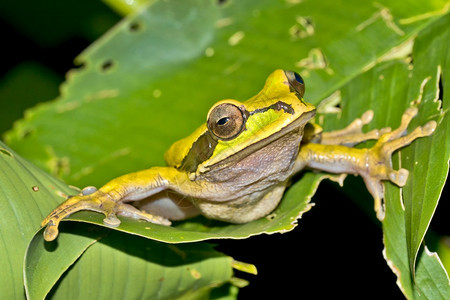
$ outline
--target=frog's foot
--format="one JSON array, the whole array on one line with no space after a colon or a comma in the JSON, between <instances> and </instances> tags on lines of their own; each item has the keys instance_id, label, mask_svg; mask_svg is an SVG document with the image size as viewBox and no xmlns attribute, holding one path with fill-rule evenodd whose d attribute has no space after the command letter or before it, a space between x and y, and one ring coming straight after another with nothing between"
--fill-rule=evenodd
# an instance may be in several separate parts
<instances>
[{"instance_id":1,"label":"frog's foot","mask_svg":"<svg viewBox=\"0 0 450 300\"><path fill-rule=\"evenodd\" d=\"M377 139L383 134L390 131L390 128L385 128L380 130L376 129L366 133L362 133L362 127L367 124L371 122L374 114L372 110L367 110L361 117L356 119L346 127L344 129L327 132L322 133L321 144L336 145L340 144L341 145L351 146L355 145L364 141L370 140Z\"/></svg>"},{"instance_id":2,"label":"frog's foot","mask_svg":"<svg viewBox=\"0 0 450 300\"><path fill-rule=\"evenodd\" d=\"M383 220L385 214L382 200L384 197L384 186L381 181L388 180L401 187L405 185L409 174L408 170L402 168L398 170L393 170L392 165L391 156L393 152L408 145L417 138L428 136L433 133L437 125L435 121L431 121L424 125L416 128L408 134L404 135L410 122L417 114L417 108L413 107L406 110L402 117L401 125L393 131L383 134L372 148L368 149L368 154L366 163L367 169L362 175L369 191L373 195L375 202L375 209L378 219Z\"/></svg>"},{"instance_id":3,"label":"frog's foot","mask_svg":"<svg viewBox=\"0 0 450 300\"><path fill-rule=\"evenodd\" d=\"M116 214L131 217L137 219L142 219L154 223L166 225L170 225L170 221L164 218L146 213L128 204L125 204L119 201L115 201L111 195L103 193L100 191L94 191L91 193L87 193L83 189L83 194L71 197L61 204L54 210L42 221L41 226L47 226L44 232L44 239L47 241L52 241L59 235L58 226L61 220L70 215L78 211L87 210L103 213L105 217L103 221L105 225L112 227L116 227L120 225L120 221L116 216Z\"/></svg>"}]
</instances>

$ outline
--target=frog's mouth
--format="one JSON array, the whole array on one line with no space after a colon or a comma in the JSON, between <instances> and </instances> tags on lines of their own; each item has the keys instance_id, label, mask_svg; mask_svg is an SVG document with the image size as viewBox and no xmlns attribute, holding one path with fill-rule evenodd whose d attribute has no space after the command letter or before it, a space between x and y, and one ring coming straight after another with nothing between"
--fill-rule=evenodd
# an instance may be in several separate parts
<instances>
[{"instance_id":1,"label":"frog's mouth","mask_svg":"<svg viewBox=\"0 0 450 300\"><path fill-rule=\"evenodd\" d=\"M306 124L309 120L315 116L316 111L315 109L304 113L298 118L277 132L253 144L249 145L245 148L237 152L225 159L221 161L214 164L207 166L203 166L207 169L224 169L236 163L236 161L240 160L244 157L246 157L252 153L255 152L280 139L286 135L298 130L298 145L301 141L303 136L303 130Z\"/></svg>"}]
</instances>

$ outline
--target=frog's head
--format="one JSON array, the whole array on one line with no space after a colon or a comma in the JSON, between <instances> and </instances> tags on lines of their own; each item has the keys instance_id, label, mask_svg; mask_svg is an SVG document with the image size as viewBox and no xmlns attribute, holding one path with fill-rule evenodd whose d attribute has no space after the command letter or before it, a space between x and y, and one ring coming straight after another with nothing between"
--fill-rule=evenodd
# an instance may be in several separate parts
<instances>
[{"instance_id":1,"label":"frog's head","mask_svg":"<svg viewBox=\"0 0 450 300\"><path fill-rule=\"evenodd\" d=\"M305 86L303 80L300 75L292 71L276 70L268 77L262 90L255 96L244 102L228 99L217 102L209 111L207 117L207 123L198 128L193 134L175 143L167 152L165 157L168 164L190 172L195 172L200 168L205 169L221 161L250 147L254 150L261 148L293 130L303 129L306 124L315 114L315 107L303 101Z\"/></svg>"}]
</instances>

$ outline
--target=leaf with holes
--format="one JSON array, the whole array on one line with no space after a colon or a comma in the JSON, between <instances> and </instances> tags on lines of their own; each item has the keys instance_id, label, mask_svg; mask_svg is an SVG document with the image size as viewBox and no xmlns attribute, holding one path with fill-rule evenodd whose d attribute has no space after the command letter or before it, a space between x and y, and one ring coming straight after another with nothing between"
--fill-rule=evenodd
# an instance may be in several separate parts
<instances>
[{"instance_id":1,"label":"leaf with holes","mask_svg":"<svg viewBox=\"0 0 450 300\"><path fill-rule=\"evenodd\" d=\"M411 96L403 90L407 88L408 64L396 61L379 64L397 58L406 59L416 35L422 30L445 18L448 8L446 1L425 2L412 0L407 2L378 1L372 5L356 0L342 8L336 1L305 2L295 1L226 1L221 5L205 0L172 1L154 1L148 8L127 17L77 58L80 68L69 73L60 98L53 102L31 109L6 137L7 142L27 158L74 185L100 185L121 174L163 164L163 152L174 141L187 135L203 122L209 107L216 101L223 98L247 99L258 91L268 74L278 68L298 70L303 76L307 84L306 100L315 104L341 89L342 118L326 117L325 128L342 128L366 109L375 109L375 119L370 126L377 127L396 125ZM175 243L213 238L241 238L265 232L282 232L292 229L297 217L310 208L309 201L323 175L307 173L289 189L278 209L267 218L243 225L232 225L197 219L186 221L169 228L125 219L118 229L153 239ZM84 212L75 215L70 219L102 225L102 217L96 213ZM424 227L420 224L410 236L410 250L401 254L413 253ZM433 115L430 111L433 103L427 102L415 124L420 124ZM379 80L379 74L385 69L398 87L391 86L389 80ZM395 241L405 239L405 232L394 234ZM420 82L429 75L416 74ZM438 186L443 180L443 174L436 182L430 181ZM418 85L411 87L411 93L417 93ZM386 234L393 226L384 224ZM333 112L338 108L318 107ZM447 162L439 161L440 169ZM414 218L413 225L421 223Z\"/></svg>"},{"instance_id":2,"label":"leaf with holes","mask_svg":"<svg viewBox=\"0 0 450 300\"><path fill-rule=\"evenodd\" d=\"M395 127L400 121L401 114L409 105L419 106L419 114L410 124L410 129L423 125L431 119L437 120L438 126L436 131L429 137L416 140L409 146L399 151L400 162L396 164L411 171L406 185L402 190L387 182L386 205L386 216L383 222L385 257L398 279L397 283L408 298L447 299L450 295L450 288L448 276L437 255L421 245L434 213L448 173L449 149L450 140L449 136L448 104L439 95L439 81L443 79L441 95L446 95L450 80L446 79L448 59L447 42L450 33L448 29L450 18L448 14L420 33L414 43L413 56L413 64L403 60L396 60L378 65L350 82L340 90L342 114L340 120L327 118L324 122L327 128L335 128L342 119L347 122L353 119L355 113L361 113L371 107L377 107L381 113L375 113L374 121L370 124L369 128Z\"/></svg>"},{"instance_id":3,"label":"leaf with holes","mask_svg":"<svg viewBox=\"0 0 450 300\"><path fill-rule=\"evenodd\" d=\"M64 184L31 164L0 142L0 189L1 221L0 232L3 242L0 246L0 265L2 269L0 281L6 288L2 289L2 296L6 299L19 299L23 297L23 284L22 280L23 270L23 260L27 246L39 226L40 221L44 216L46 211L63 199L65 195L74 192ZM72 246L66 257L72 259L72 263L93 240L74 237L77 243ZM65 268L60 264L55 264L56 268ZM43 242L39 246L44 249Z\"/></svg>"},{"instance_id":4,"label":"leaf with holes","mask_svg":"<svg viewBox=\"0 0 450 300\"><path fill-rule=\"evenodd\" d=\"M57 243L44 243L41 230L33 237L45 210L58 202L64 194L74 192L58 180L50 176L23 159L0 142L0 204L3 208L1 217L2 223L0 229L3 242L0 248L0 265L5 271L0 275L2 284L8 284L8 288L2 290L2 296L6 299L22 299L24 284L26 294L29 299L43 299L58 282L58 288L52 292L54 297L67 299L78 298L85 293L89 299L95 294L99 298L151 298L157 295L166 298L173 298L192 293L198 289L208 293L229 281L232 274L232 259L212 249L211 245L200 243L188 245L172 246L109 231L97 226L76 224L66 222L68 230L63 230ZM101 283L112 278L116 281L113 287ZM92 268L93 265L102 265L102 268ZM73 294L74 286L78 292Z\"/></svg>"},{"instance_id":5,"label":"leaf with holes","mask_svg":"<svg viewBox=\"0 0 450 300\"><path fill-rule=\"evenodd\" d=\"M409 79L411 87L422 87L419 89L409 88L408 99L429 103L428 110L432 116L437 116L439 128L432 136L430 142L433 146L430 150L425 144L415 144L404 151L404 157L413 172L409 178L409 184L404 188L405 222L409 262L413 275L417 256L437 205L448 174L448 163L450 156L450 123L448 113L450 106L444 97L448 97L450 89L450 81L448 40L450 39L450 16L448 15L420 33L415 42L413 54L414 64L413 76ZM419 161L429 161L429 165L420 165Z\"/></svg>"},{"instance_id":6,"label":"leaf with holes","mask_svg":"<svg viewBox=\"0 0 450 300\"><path fill-rule=\"evenodd\" d=\"M287 66L293 67L296 57L302 53L307 57L296 62L311 85L307 97L312 103L332 92L334 87L345 79L350 81L356 72L360 72L383 57L394 46L410 45L409 41L420 28L433 21L435 16L412 23L404 32L382 18L387 8L381 6L369 7L363 5L352 8L361 15L343 23L349 35L323 36L323 32L306 37L286 29L280 19L280 10L285 20L291 15L296 29L302 31L305 23L296 17L303 5L277 4L270 1L233 3L218 6L210 2L192 1L175 6L170 2L157 2L138 15L129 17L76 59L84 64L81 69L70 73L59 100L32 110L26 116L7 137L9 143L33 160L74 184L100 184L112 176L139 169L146 165L162 165L162 152L175 137L181 137L201 122L201 117L211 103L212 89L216 95L229 95L230 91L240 100L239 94L250 95L258 90L248 83L253 76L262 85L263 79L272 69ZM186 222L179 225L180 229L192 229L188 236L182 231L177 235L174 229L125 219L119 230L133 232L159 240L174 242L192 241L221 237L241 238L264 232L286 231L294 227L296 217L309 208L308 203L320 179L320 175L307 175L298 182L300 191L296 197L286 197L287 206L295 198L295 210L285 210L281 205L271 221L264 219L245 225L212 224L204 225L204 220ZM363 45L372 32L385 36L380 41L392 37L392 42L372 45L371 52L376 50L379 56L361 55L357 60L344 49L356 44ZM243 66L238 62L243 57L254 60L264 59L262 51L255 51L256 41L267 41L267 50L286 54L265 60L266 74L260 67L246 65L245 72L238 72ZM314 13L307 23L329 18L321 5L312 5L308 8ZM79 213L71 218L101 224L101 216L93 213ZM323 48L305 51L313 36L315 43L323 43ZM265 34L265 39L259 39L258 33L249 29L249 20ZM275 43L269 43L281 32L289 33L290 37ZM264 26L280 23L280 28L273 34ZM399 17L414 16L414 12L400 12ZM208 72L206 68L213 67L223 72ZM193 92L187 97L196 101L185 101L186 91ZM323 22L333 32L333 22ZM246 11L253 16L240 16L241 11ZM64 133L52 129L64 126ZM176 126L180 119L184 122L184 126ZM234 82L248 82L236 87ZM335 128L349 124L342 121ZM69 135L71 142L62 142ZM355 118L360 115L353 113L349 117ZM335 18L346 19L336 13ZM231 51L234 56L223 56ZM157 26L159 31L149 30ZM191 90L199 86L203 88Z\"/></svg>"},{"instance_id":7,"label":"leaf with holes","mask_svg":"<svg viewBox=\"0 0 450 300\"><path fill-rule=\"evenodd\" d=\"M175 141L188 135L202 123L210 106L218 100L225 98L244 100L258 92L268 74L278 68L298 70L306 81L306 100L314 104L331 94L342 85L380 61L407 51L415 34L440 16L445 1L415 5L379 4L374 5L355 1L354 5L342 10L339 3L328 1L317 3L297 3L293 1L226 1L220 6L209 0L191 0L187 1L156 1L145 10L124 20L75 59L81 68L69 72L67 80L61 88L61 95L57 101L41 105L28 111L25 117L5 137L8 144L25 157L76 186L101 185L114 177L133 171L164 164L163 153ZM411 22L402 26L387 21L389 12L399 22ZM426 13L430 14L413 22L409 19Z\"/></svg>"}]
</instances>

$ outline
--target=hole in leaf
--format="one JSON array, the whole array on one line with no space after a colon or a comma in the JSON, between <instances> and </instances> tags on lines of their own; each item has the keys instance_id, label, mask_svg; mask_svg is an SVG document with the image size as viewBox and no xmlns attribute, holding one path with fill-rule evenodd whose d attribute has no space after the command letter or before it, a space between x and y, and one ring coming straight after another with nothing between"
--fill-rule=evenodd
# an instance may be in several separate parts
<instances>
[{"instance_id":1,"label":"hole in leaf","mask_svg":"<svg viewBox=\"0 0 450 300\"><path fill-rule=\"evenodd\" d=\"M444 91L442 78L442 74L440 74L439 79L438 85L439 91L439 99L443 101L444 98L443 93Z\"/></svg>"},{"instance_id":2,"label":"hole in leaf","mask_svg":"<svg viewBox=\"0 0 450 300\"><path fill-rule=\"evenodd\" d=\"M72 69L76 70L80 70L84 69L87 65L85 61L77 60L75 60L75 62L73 66L72 65Z\"/></svg>"},{"instance_id":3,"label":"hole in leaf","mask_svg":"<svg viewBox=\"0 0 450 300\"><path fill-rule=\"evenodd\" d=\"M271 221L275 219L277 215L275 214L277 213L272 213L266 216L267 221L268 220Z\"/></svg>"},{"instance_id":4,"label":"hole in leaf","mask_svg":"<svg viewBox=\"0 0 450 300\"><path fill-rule=\"evenodd\" d=\"M129 23L129 31L134 33L135 32L141 31L143 29L143 25L142 22L136 21Z\"/></svg>"},{"instance_id":5,"label":"hole in leaf","mask_svg":"<svg viewBox=\"0 0 450 300\"><path fill-rule=\"evenodd\" d=\"M7 150L2 148L0 148L0 153L8 156L13 157L13 154Z\"/></svg>"},{"instance_id":6,"label":"hole in leaf","mask_svg":"<svg viewBox=\"0 0 450 300\"><path fill-rule=\"evenodd\" d=\"M70 173L68 171L70 167L70 162L68 158L66 157L54 157L52 161L51 171L53 175L60 177L63 175Z\"/></svg>"},{"instance_id":7,"label":"hole in leaf","mask_svg":"<svg viewBox=\"0 0 450 300\"><path fill-rule=\"evenodd\" d=\"M220 5L222 5L226 3L227 2L229 1L227 0L217 0L217 3Z\"/></svg>"},{"instance_id":8,"label":"hole in leaf","mask_svg":"<svg viewBox=\"0 0 450 300\"><path fill-rule=\"evenodd\" d=\"M304 17L298 16L296 19L296 23L289 29L289 33L293 39L300 39L308 37L314 35L315 31L315 25L312 18L310 17Z\"/></svg>"},{"instance_id":9,"label":"hole in leaf","mask_svg":"<svg viewBox=\"0 0 450 300\"><path fill-rule=\"evenodd\" d=\"M33 132L33 130L29 128L27 129L25 129L22 133L22 139L28 138Z\"/></svg>"},{"instance_id":10,"label":"hole in leaf","mask_svg":"<svg viewBox=\"0 0 450 300\"><path fill-rule=\"evenodd\" d=\"M101 71L104 73L110 71L111 71L111 70L114 66L115 65L114 61L109 59L104 62L103 63L101 66Z\"/></svg>"}]
</instances>

